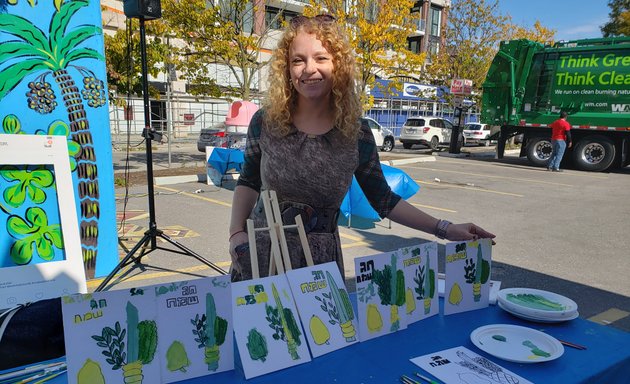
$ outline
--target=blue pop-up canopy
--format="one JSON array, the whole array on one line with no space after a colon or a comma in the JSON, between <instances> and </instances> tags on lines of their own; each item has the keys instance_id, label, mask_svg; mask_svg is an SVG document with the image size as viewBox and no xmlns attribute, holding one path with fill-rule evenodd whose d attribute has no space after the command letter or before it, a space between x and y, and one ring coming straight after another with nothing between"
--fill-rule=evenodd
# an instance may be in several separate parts
<instances>
[{"instance_id":1,"label":"blue pop-up canopy","mask_svg":"<svg viewBox=\"0 0 630 384\"><path fill-rule=\"evenodd\" d=\"M354 176L352 184L341 205L340 209L343 216L349 221L352 215L367 219L377 221L381 219L375 210L371 206ZM384 175L387 182L394 192L401 196L405 200L414 195L420 188L418 184L414 181L403 171L397 168L382 164L381 165Z\"/></svg>"}]
</instances>

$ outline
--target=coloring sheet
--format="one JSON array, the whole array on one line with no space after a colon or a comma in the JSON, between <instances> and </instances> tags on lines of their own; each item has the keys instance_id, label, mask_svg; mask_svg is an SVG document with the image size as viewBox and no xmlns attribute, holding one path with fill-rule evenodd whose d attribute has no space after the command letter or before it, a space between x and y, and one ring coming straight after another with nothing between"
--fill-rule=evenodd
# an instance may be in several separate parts
<instances>
[{"instance_id":1,"label":"coloring sheet","mask_svg":"<svg viewBox=\"0 0 630 384\"><path fill-rule=\"evenodd\" d=\"M160 352L162 376L161 383L168 383L234 369L234 359L230 275L176 282L148 287L155 292L158 318L158 348Z\"/></svg>"},{"instance_id":2,"label":"coloring sheet","mask_svg":"<svg viewBox=\"0 0 630 384\"><path fill-rule=\"evenodd\" d=\"M323 264L287 271L287 275L313 357L317 357L332 351L351 345L358 341L358 323L346 288L338 267L335 261Z\"/></svg>"},{"instance_id":3,"label":"coloring sheet","mask_svg":"<svg viewBox=\"0 0 630 384\"><path fill-rule=\"evenodd\" d=\"M399 250L403 265L405 278L406 294L406 300L405 309L408 324L430 317L439 313L439 301L437 277L438 275L438 255L436 242L428 242L414 246L406 247Z\"/></svg>"},{"instance_id":4,"label":"coloring sheet","mask_svg":"<svg viewBox=\"0 0 630 384\"><path fill-rule=\"evenodd\" d=\"M496 384L534 384L529 381L504 368L488 359L477 354L462 346L457 347L421 356L410 359L410 361L439 379L446 384L469 384L473 383Z\"/></svg>"},{"instance_id":5,"label":"coloring sheet","mask_svg":"<svg viewBox=\"0 0 630 384\"><path fill-rule=\"evenodd\" d=\"M268 277L232 283L232 306L235 336L245 376L247 379L310 361L311 359L308 347L287 279L285 275L276 275Z\"/></svg>"},{"instance_id":6,"label":"coloring sheet","mask_svg":"<svg viewBox=\"0 0 630 384\"><path fill-rule=\"evenodd\" d=\"M72 384L117 383L129 382L150 384L161 382L159 352L157 346L159 337L156 321L156 310L154 290L133 288L132 289L97 292L90 294L76 294L62 298L62 306L66 355L68 370L68 382Z\"/></svg>"},{"instance_id":7,"label":"coloring sheet","mask_svg":"<svg viewBox=\"0 0 630 384\"><path fill-rule=\"evenodd\" d=\"M490 278L491 266L491 239L481 239L476 241L446 243L445 248L445 289L444 314L446 315L484 308L489 305Z\"/></svg>"},{"instance_id":8,"label":"coloring sheet","mask_svg":"<svg viewBox=\"0 0 630 384\"><path fill-rule=\"evenodd\" d=\"M359 258L355 258L355 265L357 301L360 341L364 341L398 331L407 327L407 317L405 313L405 281L402 260L397 250L391 252L383 253Z\"/></svg>"},{"instance_id":9,"label":"coloring sheet","mask_svg":"<svg viewBox=\"0 0 630 384\"><path fill-rule=\"evenodd\" d=\"M0 135L0 309L10 308L20 304L67 295L87 292L86 279L83 263L80 242L79 225L74 205L75 200L68 157L68 148L65 138L57 136L29 135Z\"/></svg>"}]
</instances>

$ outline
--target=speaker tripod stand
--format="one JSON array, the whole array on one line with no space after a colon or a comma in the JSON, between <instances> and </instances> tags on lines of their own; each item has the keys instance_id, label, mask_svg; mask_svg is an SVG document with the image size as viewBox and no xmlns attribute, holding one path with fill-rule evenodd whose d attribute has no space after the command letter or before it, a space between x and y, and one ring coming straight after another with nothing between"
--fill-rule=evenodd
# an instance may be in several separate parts
<instances>
[{"instance_id":1,"label":"speaker tripod stand","mask_svg":"<svg viewBox=\"0 0 630 384\"><path fill-rule=\"evenodd\" d=\"M142 85L144 108L144 118L145 126L142 134L146 143L146 149L149 221L149 228L144 234L141 240L134 246L101 283L96 289L96 291L102 291L121 269L132 263L139 264L143 256L155 250L162 250L193 257L221 274L227 274L227 272L213 263L171 238L158 228L156 221L153 176L153 166L152 141L161 135L154 131L151 126L149 94L148 89L148 69L146 53L146 42L145 21L144 17L139 17L140 31L140 38L142 77ZM157 246L157 238L161 238L178 249L174 249Z\"/></svg>"}]
</instances>

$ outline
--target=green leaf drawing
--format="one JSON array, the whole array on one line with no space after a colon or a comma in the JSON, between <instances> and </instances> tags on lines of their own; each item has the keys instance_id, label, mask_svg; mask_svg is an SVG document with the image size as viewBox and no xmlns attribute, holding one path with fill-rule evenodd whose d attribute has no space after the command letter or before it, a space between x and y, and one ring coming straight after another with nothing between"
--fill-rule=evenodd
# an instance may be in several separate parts
<instances>
[{"instance_id":1,"label":"green leaf drawing","mask_svg":"<svg viewBox=\"0 0 630 384\"><path fill-rule=\"evenodd\" d=\"M27 264L32 260L35 249L41 259L49 261L53 259L54 255L54 248L63 249L63 242L61 228L59 224L48 225L48 219L45 211L38 207L32 207L27 209L25 219L15 215L10 216L7 221L7 233L18 240L11 246L10 255L12 259L16 264L21 265Z\"/></svg>"},{"instance_id":2,"label":"green leaf drawing","mask_svg":"<svg viewBox=\"0 0 630 384\"><path fill-rule=\"evenodd\" d=\"M19 169L14 166L5 165L0 168L0 177L11 183L17 183L8 187L4 190L3 197L7 204L15 208L20 207L26 200L27 196L33 203L40 204L46 200L46 193L43 191L54 184L54 177L51 171L42 166L37 166L33 168Z\"/></svg>"}]
</instances>

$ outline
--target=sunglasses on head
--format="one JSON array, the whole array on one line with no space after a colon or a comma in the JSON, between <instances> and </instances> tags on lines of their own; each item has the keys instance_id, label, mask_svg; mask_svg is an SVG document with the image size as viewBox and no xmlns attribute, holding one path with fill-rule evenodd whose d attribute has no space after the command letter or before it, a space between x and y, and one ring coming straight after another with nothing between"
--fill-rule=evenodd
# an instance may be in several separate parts
<instances>
[{"instance_id":1,"label":"sunglasses on head","mask_svg":"<svg viewBox=\"0 0 630 384\"><path fill-rule=\"evenodd\" d=\"M296 28L304 24L310 20L314 21L321 24L334 22L337 19L331 15L325 14L321 14L316 16L310 17L302 15L294 17L290 20L290 25L292 28Z\"/></svg>"}]
</instances>

